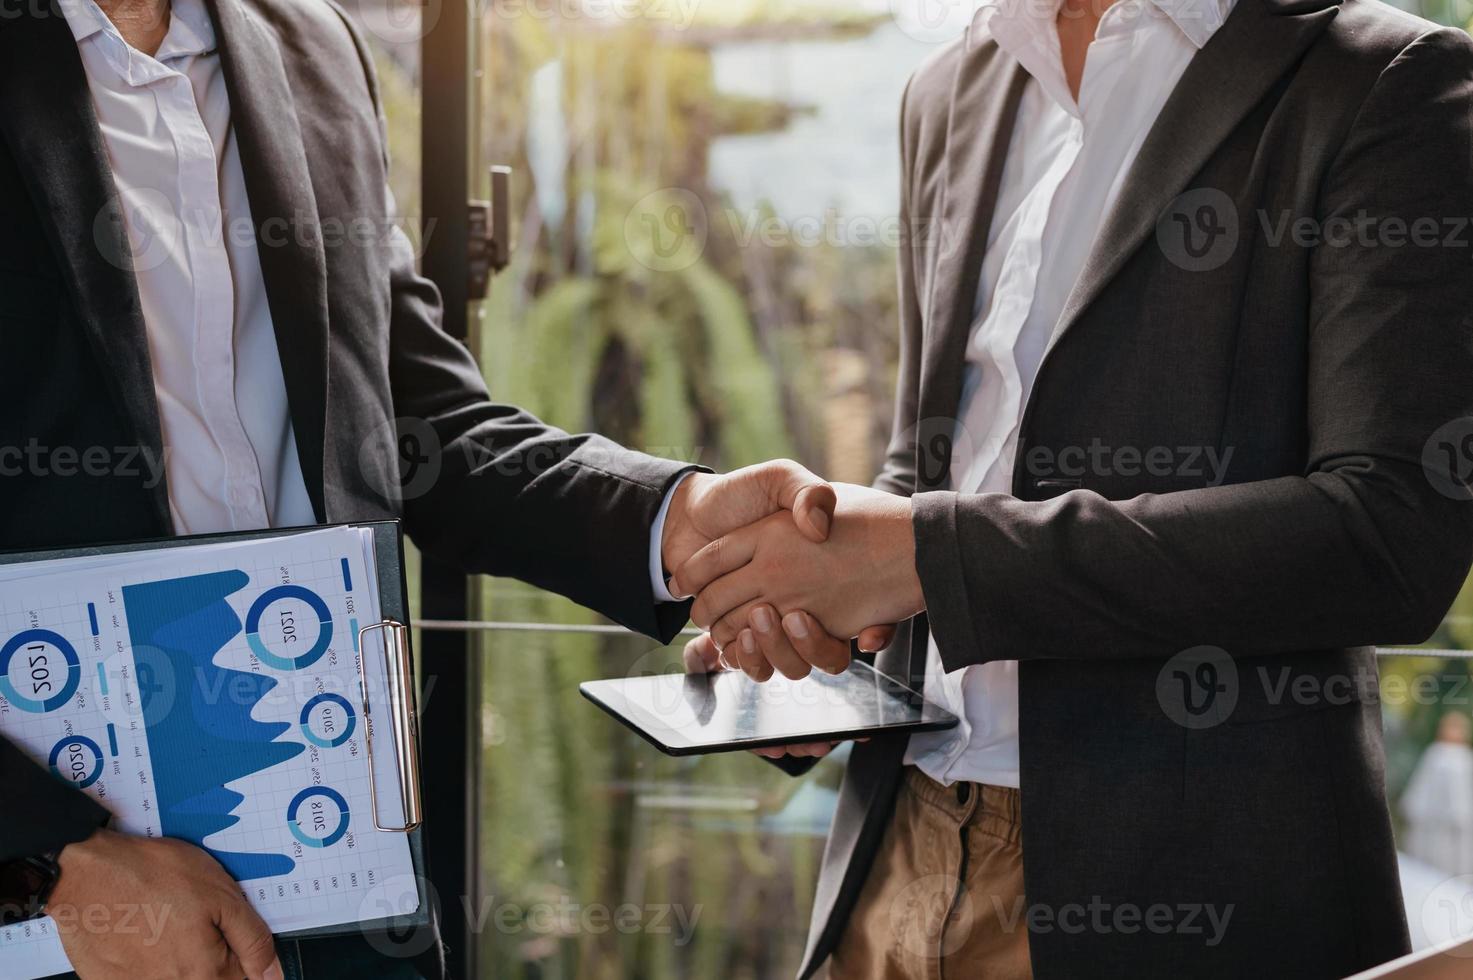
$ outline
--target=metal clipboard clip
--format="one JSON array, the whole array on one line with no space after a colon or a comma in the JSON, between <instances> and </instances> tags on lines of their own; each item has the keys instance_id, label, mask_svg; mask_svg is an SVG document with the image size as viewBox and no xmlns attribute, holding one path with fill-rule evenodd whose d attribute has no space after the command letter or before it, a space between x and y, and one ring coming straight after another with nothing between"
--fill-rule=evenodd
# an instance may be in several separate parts
<instances>
[{"instance_id":1,"label":"metal clipboard clip","mask_svg":"<svg viewBox=\"0 0 1473 980\"><path fill-rule=\"evenodd\" d=\"M389 619L359 629L359 666L365 718L365 743L367 747L370 791L375 829L379 831L409 833L422 824L422 799L420 782L418 728L416 689L410 653L409 628L402 623ZM403 826L386 826L380 823L373 756L374 732L374 715L366 669L369 645L366 641L370 634L382 634L388 687L388 702L401 794Z\"/></svg>"}]
</instances>

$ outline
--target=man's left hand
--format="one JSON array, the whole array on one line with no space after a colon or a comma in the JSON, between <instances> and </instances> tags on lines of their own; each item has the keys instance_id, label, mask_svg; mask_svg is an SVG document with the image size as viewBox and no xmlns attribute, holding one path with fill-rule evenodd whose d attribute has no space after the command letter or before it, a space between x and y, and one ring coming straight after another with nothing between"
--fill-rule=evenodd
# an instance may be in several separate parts
<instances>
[{"instance_id":1,"label":"man's left hand","mask_svg":"<svg viewBox=\"0 0 1473 980\"><path fill-rule=\"evenodd\" d=\"M697 594L691 617L697 625L711 630L715 644L724 651L747 628L757 607L766 603L787 618L796 613L808 612L825 633L840 638L856 636L870 624L901 622L924 610L925 602L916 568L910 499L853 486L844 486L827 543L799 532L785 515L772 516L713 541L678 568L670 587L685 594Z\"/></svg>"},{"instance_id":2,"label":"man's left hand","mask_svg":"<svg viewBox=\"0 0 1473 980\"><path fill-rule=\"evenodd\" d=\"M837 497L831 485L797 463L787 460L775 460L719 475L696 473L685 478L673 495L664 527L661 551L665 569L674 571L686 563L693 555L728 534L776 514L807 541L820 544L828 537Z\"/></svg>"}]
</instances>

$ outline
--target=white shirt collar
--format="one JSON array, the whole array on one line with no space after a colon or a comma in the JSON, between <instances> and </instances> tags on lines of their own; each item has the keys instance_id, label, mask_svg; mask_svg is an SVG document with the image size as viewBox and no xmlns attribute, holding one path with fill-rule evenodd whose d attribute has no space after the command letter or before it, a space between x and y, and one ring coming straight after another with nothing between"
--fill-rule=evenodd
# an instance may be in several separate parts
<instances>
[{"instance_id":1,"label":"white shirt collar","mask_svg":"<svg viewBox=\"0 0 1473 980\"><path fill-rule=\"evenodd\" d=\"M1215 33L1220 29L1235 6L1236 0L1151 0L1187 37L1197 49L1203 48Z\"/></svg>"},{"instance_id":2,"label":"white shirt collar","mask_svg":"<svg viewBox=\"0 0 1473 980\"><path fill-rule=\"evenodd\" d=\"M1062 0L983 0L973 20L968 42L969 46L989 34L996 36L995 17L1014 24L1033 39L1046 44L1050 41L1042 35L1045 29L1051 37L1051 45L1057 47L1057 35L1054 27ZM1166 16L1199 51L1224 23L1235 5L1236 0L1118 0L1111 10L1128 6L1151 7Z\"/></svg>"},{"instance_id":3,"label":"white shirt collar","mask_svg":"<svg viewBox=\"0 0 1473 980\"><path fill-rule=\"evenodd\" d=\"M104 56L113 69L131 85L141 86L173 73L169 63L212 53L216 48L214 29L202 0L172 0L169 29L157 53L151 57L129 46L115 26L94 0L59 0L60 6L79 46L93 38L98 38Z\"/></svg>"}]
</instances>

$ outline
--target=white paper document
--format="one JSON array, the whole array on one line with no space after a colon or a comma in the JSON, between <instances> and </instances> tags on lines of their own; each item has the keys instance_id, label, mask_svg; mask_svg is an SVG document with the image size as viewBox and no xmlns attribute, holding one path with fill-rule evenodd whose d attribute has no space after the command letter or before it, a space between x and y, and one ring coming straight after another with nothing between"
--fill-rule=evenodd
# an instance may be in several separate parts
<instances>
[{"instance_id":1,"label":"white paper document","mask_svg":"<svg viewBox=\"0 0 1473 980\"><path fill-rule=\"evenodd\" d=\"M414 879L406 835L375 830L360 657L373 710L388 702L384 658L373 644L364 658L358 648L359 628L381 621L372 530L345 526L259 540L204 544L80 559L0 566L0 733L65 782L94 797L113 814L112 828L129 834L183 839L206 849L231 874L274 933L350 924L384 917L383 888ZM52 921L42 918L0 929L0 977L29 980L69 969ZM378 813L386 823L398 823L403 807L390 724L374 728L373 764ZM405 913L400 885L392 912Z\"/></svg>"}]
</instances>

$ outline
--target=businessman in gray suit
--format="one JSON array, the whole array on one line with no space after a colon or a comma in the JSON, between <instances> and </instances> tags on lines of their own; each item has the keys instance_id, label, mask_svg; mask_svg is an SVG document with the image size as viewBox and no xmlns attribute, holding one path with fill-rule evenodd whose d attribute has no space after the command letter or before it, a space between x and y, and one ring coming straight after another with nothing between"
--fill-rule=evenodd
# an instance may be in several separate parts
<instances>
[{"instance_id":1,"label":"businessman in gray suit","mask_svg":"<svg viewBox=\"0 0 1473 980\"><path fill-rule=\"evenodd\" d=\"M43 0L0 7L0 550L47 549L129 539L396 518L426 555L470 572L518 577L572 598L665 643L684 627L688 607L665 592L664 574L715 535L781 509L821 537L833 491L795 464L770 463L721 477L551 427L515 407L493 402L468 351L440 329L440 295L416 270L410 242L390 218L386 152L376 79L366 47L340 8L325 0ZM384 954L385 935L274 942L266 926L215 859L194 844L111 832L109 811L0 737L0 923L50 914L75 970L85 979L177 977L270 980L335 977L432 978L444 973L436 942L416 961Z\"/></svg>"},{"instance_id":2,"label":"businessman in gray suit","mask_svg":"<svg viewBox=\"0 0 1473 980\"><path fill-rule=\"evenodd\" d=\"M987 0L965 39L940 52L915 74L903 102L902 354L894 437L874 490L843 487L830 541L812 545L775 520L720 540L677 570L672 590L698 595L692 618L714 632L689 646L691 667L739 666L758 678L844 667L850 638L872 623L903 624L876 662L963 717L958 732L854 745L823 863L802 977L933 977L1341 977L1401 955L1409 946L1386 801L1374 645L1420 641L1435 631L1473 562L1473 292L1468 221L1473 214L1473 42L1373 0L1140 0L1027 4Z\"/></svg>"}]
</instances>

